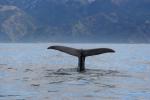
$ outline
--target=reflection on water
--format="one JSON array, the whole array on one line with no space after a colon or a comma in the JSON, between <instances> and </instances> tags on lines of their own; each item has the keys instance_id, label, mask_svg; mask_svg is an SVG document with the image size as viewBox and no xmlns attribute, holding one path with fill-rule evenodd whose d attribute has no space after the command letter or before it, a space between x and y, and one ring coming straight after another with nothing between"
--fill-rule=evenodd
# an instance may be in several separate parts
<instances>
[{"instance_id":1,"label":"reflection on water","mask_svg":"<svg viewBox=\"0 0 150 100\"><path fill-rule=\"evenodd\" d=\"M69 55L64 54L56 51L49 51L45 49L50 45L46 44L1 44L0 49L0 100L150 100L150 86L149 88L150 81L150 57L148 54L150 47L149 45L130 45L100 44L93 45L93 44L75 44L71 46L80 48L84 46L84 48L103 47L110 47L118 51L114 54L108 54L90 57L86 59L86 72L82 73L77 72L76 66L77 62L77 59ZM70 45L69 43L65 45Z\"/></svg>"}]
</instances>

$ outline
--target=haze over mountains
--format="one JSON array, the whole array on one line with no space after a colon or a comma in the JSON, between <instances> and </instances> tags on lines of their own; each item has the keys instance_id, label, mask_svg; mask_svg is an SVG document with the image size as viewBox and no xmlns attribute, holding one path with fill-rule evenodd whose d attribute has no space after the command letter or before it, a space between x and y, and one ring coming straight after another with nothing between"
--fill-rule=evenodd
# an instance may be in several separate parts
<instances>
[{"instance_id":1,"label":"haze over mountains","mask_svg":"<svg viewBox=\"0 0 150 100\"><path fill-rule=\"evenodd\" d=\"M0 0L0 41L3 42L63 42L102 42L133 43L150 43L150 0Z\"/></svg>"}]
</instances>

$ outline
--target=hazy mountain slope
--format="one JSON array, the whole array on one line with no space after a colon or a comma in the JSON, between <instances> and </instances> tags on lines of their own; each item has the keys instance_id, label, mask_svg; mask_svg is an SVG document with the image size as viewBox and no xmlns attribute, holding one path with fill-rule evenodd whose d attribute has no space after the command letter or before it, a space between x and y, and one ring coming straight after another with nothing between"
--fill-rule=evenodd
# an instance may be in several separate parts
<instances>
[{"instance_id":1,"label":"hazy mountain slope","mask_svg":"<svg viewBox=\"0 0 150 100\"><path fill-rule=\"evenodd\" d=\"M29 16L23 11L15 6L0 5L0 19L1 23L0 24L0 28L1 36L5 36L6 38L6 34L11 41L15 41L20 39L24 37L25 35L33 33L33 32L35 29L35 27L31 17Z\"/></svg>"},{"instance_id":2,"label":"hazy mountain slope","mask_svg":"<svg viewBox=\"0 0 150 100\"><path fill-rule=\"evenodd\" d=\"M20 10L12 10L6 13L6 11L0 12L1 27L1 34L7 34L11 40L16 41L16 40L21 41L71 41L106 42L150 42L150 11L149 13L150 7L150 0L0 0L0 6L4 6L8 5L8 8L12 6ZM14 27L9 23L14 23ZM22 14L18 16L18 12ZM10 16L8 19L6 16ZM13 19L12 16L16 16ZM21 20L15 20L19 18ZM6 17L1 17L1 16L5 16ZM19 27L19 29L15 29Z\"/></svg>"}]
</instances>

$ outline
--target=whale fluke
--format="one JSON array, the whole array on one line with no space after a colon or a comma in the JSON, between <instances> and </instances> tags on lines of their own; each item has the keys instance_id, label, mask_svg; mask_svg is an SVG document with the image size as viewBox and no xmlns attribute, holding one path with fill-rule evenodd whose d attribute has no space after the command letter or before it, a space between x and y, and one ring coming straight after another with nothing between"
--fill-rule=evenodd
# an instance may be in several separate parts
<instances>
[{"instance_id":1,"label":"whale fluke","mask_svg":"<svg viewBox=\"0 0 150 100\"><path fill-rule=\"evenodd\" d=\"M80 54L78 49L70 48L71 47L59 46L51 46L47 48L49 49L53 49L58 50L62 52L64 52L71 55L76 56L78 57Z\"/></svg>"},{"instance_id":2,"label":"whale fluke","mask_svg":"<svg viewBox=\"0 0 150 100\"><path fill-rule=\"evenodd\" d=\"M86 56L91 56L105 53L116 52L114 50L107 48L99 48L95 49L92 49L84 50L83 55Z\"/></svg>"},{"instance_id":3,"label":"whale fluke","mask_svg":"<svg viewBox=\"0 0 150 100\"><path fill-rule=\"evenodd\" d=\"M107 48L103 48L89 49L78 49L62 46L52 46L48 47L48 49L52 49L60 51L74 56L78 57L79 60L78 65L78 71L81 72L85 71L85 57L90 56L101 54L106 53L111 53L116 52L114 50Z\"/></svg>"}]
</instances>

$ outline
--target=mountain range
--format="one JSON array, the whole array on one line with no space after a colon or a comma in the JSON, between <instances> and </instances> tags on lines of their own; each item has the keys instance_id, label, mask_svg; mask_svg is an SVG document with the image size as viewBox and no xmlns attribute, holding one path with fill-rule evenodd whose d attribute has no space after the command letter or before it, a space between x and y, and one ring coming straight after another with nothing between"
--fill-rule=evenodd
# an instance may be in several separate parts
<instances>
[{"instance_id":1,"label":"mountain range","mask_svg":"<svg viewBox=\"0 0 150 100\"><path fill-rule=\"evenodd\" d=\"M150 0L0 0L0 42L86 42L121 43L150 43L150 11L149 13L150 7Z\"/></svg>"}]
</instances>

